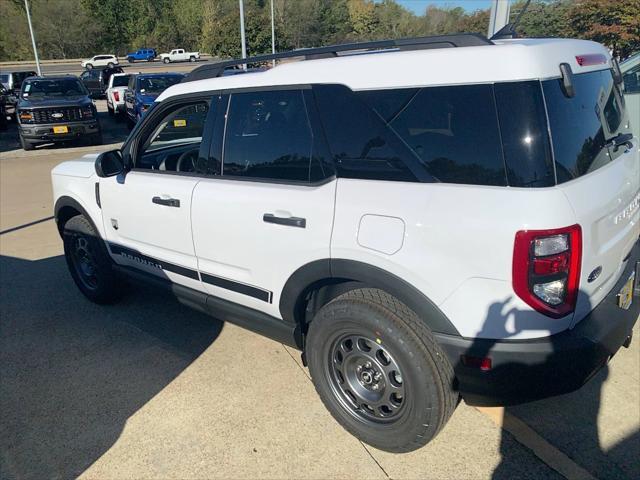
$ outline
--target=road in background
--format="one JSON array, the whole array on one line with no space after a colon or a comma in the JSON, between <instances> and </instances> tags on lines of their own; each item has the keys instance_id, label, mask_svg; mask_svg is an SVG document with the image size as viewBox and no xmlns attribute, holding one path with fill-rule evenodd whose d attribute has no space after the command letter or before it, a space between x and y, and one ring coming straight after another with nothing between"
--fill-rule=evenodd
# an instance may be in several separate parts
<instances>
[{"instance_id":1,"label":"road in background","mask_svg":"<svg viewBox=\"0 0 640 480\"><path fill-rule=\"evenodd\" d=\"M119 64L126 72L130 71L137 72L162 72L167 71L188 72L198 66L214 61L216 59L202 59L197 62L178 62L165 64L157 60L152 62L138 62L130 64L124 60ZM41 68L44 75L57 75L68 74L79 75L84 70L81 66L79 61L68 61L70 62L41 63ZM0 65L0 72L5 71L23 71L36 69L35 63L31 64L27 63L22 63L18 64L6 64Z\"/></svg>"}]
</instances>

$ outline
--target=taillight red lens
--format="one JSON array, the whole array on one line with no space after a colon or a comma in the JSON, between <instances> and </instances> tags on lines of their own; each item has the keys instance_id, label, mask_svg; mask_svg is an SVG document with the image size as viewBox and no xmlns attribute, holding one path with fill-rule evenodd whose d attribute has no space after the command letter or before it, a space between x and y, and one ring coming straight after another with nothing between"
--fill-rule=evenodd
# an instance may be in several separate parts
<instances>
[{"instance_id":1,"label":"taillight red lens","mask_svg":"<svg viewBox=\"0 0 640 480\"><path fill-rule=\"evenodd\" d=\"M515 238L512 277L514 291L520 298L537 311L553 318L563 317L574 311L579 287L582 241L581 227L577 224L566 228L543 230L518 231Z\"/></svg>"},{"instance_id":2,"label":"taillight red lens","mask_svg":"<svg viewBox=\"0 0 640 480\"><path fill-rule=\"evenodd\" d=\"M119 101L120 100L119 97L119 93L118 91L114 91L113 93L114 99L115 101Z\"/></svg>"}]
</instances>

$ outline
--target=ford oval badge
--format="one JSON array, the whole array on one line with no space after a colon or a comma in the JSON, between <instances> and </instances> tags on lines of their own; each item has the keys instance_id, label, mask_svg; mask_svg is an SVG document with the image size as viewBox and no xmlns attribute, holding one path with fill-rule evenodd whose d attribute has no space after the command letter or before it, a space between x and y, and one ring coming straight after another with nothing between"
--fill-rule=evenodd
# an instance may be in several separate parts
<instances>
[{"instance_id":1,"label":"ford oval badge","mask_svg":"<svg viewBox=\"0 0 640 480\"><path fill-rule=\"evenodd\" d=\"M588 278L588 282L590 283L596 280L600 275L602 271L602 268L603 267L599 266L593 270L589 275Z\"/></svg>"}]
</instances>

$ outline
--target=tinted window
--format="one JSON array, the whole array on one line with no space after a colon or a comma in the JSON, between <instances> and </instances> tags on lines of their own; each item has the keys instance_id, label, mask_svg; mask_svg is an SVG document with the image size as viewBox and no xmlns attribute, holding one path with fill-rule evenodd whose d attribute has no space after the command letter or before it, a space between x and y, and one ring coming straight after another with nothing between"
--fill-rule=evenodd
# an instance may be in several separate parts
<instances>
[{"instance_id":1,"label":"tinted window","mask_svg":"<svg viewBox=\"0 0 640 480\"><path fill-rule=\"evenodd\" d=\"M87 93L83 85L76 78L47 80L30 80L23 83L22 94L23 98L42 97L54 97L71 96L86 95Z\"/></svg>"},{"instance_id":2,"label":"tinted window","mask_svg":"<svg viewBox=\"0 0 640 480\"><path fill-rule=\"evenodd\" d=\"M617 135L624 116L623 104L615 87L610 69L573 76L575 96L569 99L565 96L560 87L560 80L550 80L542 82L546 100L557 171L558 183L564 182L588 173L604 165L610 161L605 145L609 138Z\"/></svg>"},{"instance_id":3,"label":"tinted window","mask_svg":"<svg viewBox=\"0 0 640 480\"><path fill-rule=\"evenodd\" d=\"M154 93L159 93L171 86L180 82L184 76L181 75L168 75L166 76L138 77L138 87L141 92Z\"/></svg>"},{"instance_id":4,"label":"tinted window","mask_svg":"<svg viewBox=\"0 0 640 480\"><path fill-rule=\"evenodd\" d=\"M122 86L126 86L128 85L129 77L128 75L121 75L123 76L118 75L113 78L112 86L115 87Z\"/></svg>"},{"instance_id":5,"label":"tinted window","mask_svg":"<svg viewBox=\"0 0 640 480\"><path fill-rule=\"evenodd\" d=\"M421 177L426 180L426 172L415 156L370 108L348 88L340 85L325 85L313 87L318 109L334 160L340 176L348 178L415 182Z\"/></svg>"},{"instance_id":6,"label":"tinted window","mask_svg":"<svg viewBox=\"0 0 640 480\"><path fill-rule=\"evenodd\" d=\"M209 101L202 101L175 108L165 115L157 124L152 133L145 142L139 153L135 168L175 172L194 172L199 156L199 151L210 103Z\"/></svg>"},{"instance_id":7,"label":"tinted window","mask_svg":"<svg viewBox=\"0 0 640 480\"><path fill-rule=\"evenodd\" d=\"M640 63L623 74L623 79L625 87L625 94L629 94L640 93Z\"/></svg>"},{"instance_id":8,"label":"tinted window","mask_svg":"<svg viewBox=\"0 0 640 480\"><path fill-rule=\"evenodd\" d=\"M359 92L361 96L385 121L396 134L401 137L421 161L431 175L444 182L453 183L490 185L506 185L506 181L492 87L487 84L449 87L433 87L404 91L385 90Z\"/></svg>"},{"instance_id":9,"label":"tinted window","mask_svg":"<svg viewBox=\"0 0 640 480\"><path fill-rule=\"evenodd\" d=\"M310 182L316 179L311 176L313 140L302 90L282 90L280 91L256 92L231 95L225 135L223 162L223 175Z\"/></svg>"},{"instance_id":10,"label":"tinted window","mask_svg":"<svg viewBox=\"0 0 640 480\"><path fill-rule=\"evenodd\" d=\"M498 108L501 135L509 185L520 187L544 187L554 185L555 181L549 141L548 137L546 117L540 82L536 81L495 84L496 103Z\"/></svg>"}]
</instances>

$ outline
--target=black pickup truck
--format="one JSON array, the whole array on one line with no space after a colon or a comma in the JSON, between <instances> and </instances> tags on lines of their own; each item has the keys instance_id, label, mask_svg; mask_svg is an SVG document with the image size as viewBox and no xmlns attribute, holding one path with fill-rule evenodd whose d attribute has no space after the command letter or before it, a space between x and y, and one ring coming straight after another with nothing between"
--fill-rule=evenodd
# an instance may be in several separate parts
<instances>
[{"instance_id":1,"label":"black pickup truck","mask_svg":"<svg viewBox=\"0 0 640 480\"><path fill-rule=\"evenodd\" d=\"M102 144L102 133L95 106L90 94L77 77L70 75L57 77L32 77L24 81L17 104L17 112L20 140L24 150L33 150L37 144L68 141L83 138L89 140L91 144Z\"/></svg>"}]
</instances>

